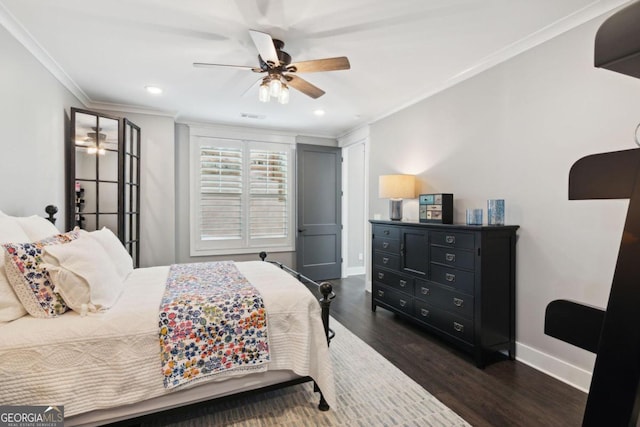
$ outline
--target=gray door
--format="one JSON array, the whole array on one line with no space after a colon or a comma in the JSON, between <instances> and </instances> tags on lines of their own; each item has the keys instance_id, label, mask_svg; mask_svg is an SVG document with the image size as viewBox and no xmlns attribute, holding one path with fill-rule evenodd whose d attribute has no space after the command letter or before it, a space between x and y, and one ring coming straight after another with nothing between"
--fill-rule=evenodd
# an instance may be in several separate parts
<instances>
[{"instance_id":1,"label":"gray door","mask_svg":"<svg viewBox=\"0 0 640 427\"><path fill-rule=\"evenodd\" d=\"M299 272L314 280L321 280L339 278L341 274L341 148L299 144L297 144L297 189L298 211L297 223L298 227L296 251L296 267Z\"/></svg>"}]
</instances>

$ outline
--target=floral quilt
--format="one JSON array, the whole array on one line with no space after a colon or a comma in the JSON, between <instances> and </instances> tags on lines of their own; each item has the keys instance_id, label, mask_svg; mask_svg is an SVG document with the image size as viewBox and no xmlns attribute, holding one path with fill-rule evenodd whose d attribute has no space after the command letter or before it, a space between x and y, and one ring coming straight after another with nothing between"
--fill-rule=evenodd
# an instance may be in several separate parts
<instances>
[{"instance_id":1,"label":"floral quilt","mask_svg":"<svg viewBox=\"0 0 640 427\"><path fill-rule=\"evenodd\" d=\"M267 318L262 298L258 292L239 271L232 261L171 265L160 309L159 320L162 369L165 388L173 388L198 379L215 375L221 377L265 370L270 359L267 332Z\"/></svg>"}]
</instances>

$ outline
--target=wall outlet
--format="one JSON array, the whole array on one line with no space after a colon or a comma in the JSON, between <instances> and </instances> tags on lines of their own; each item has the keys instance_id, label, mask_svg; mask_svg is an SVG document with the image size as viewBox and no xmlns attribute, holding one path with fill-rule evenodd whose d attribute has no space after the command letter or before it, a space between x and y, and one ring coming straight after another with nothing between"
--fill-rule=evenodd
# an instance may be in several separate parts
<instances>
[{"instance_id":1,"label":"wall outlet","mask_svg":"<svg viewBox=\"0 0 640 427\"><path fill-rule=\"evenodd\" d=\"M381 214L377 213L375 213L374 216L374 220L380 220L381 218Z\"/></svg>"},{"instance_id":2,"label":"wall outlet","mask_svg":"<svg viewBox=\"0 0 640 427\"><path fill-rule=\"evenodd\" d=\"M358 260L361 261L363 260L363 253L359 253L358 256Z\"/></svg>"}]
</instances>

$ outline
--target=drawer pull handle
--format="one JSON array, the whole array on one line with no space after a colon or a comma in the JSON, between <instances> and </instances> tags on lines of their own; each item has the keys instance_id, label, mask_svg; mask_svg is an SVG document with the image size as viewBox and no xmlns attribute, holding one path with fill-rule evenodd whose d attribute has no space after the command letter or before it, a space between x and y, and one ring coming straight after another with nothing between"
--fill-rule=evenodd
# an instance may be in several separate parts
<instances>
[{"instance_id":1,"label":"drawer pull handle","mask_svg":"<svg viewBox=\"0 0 640 427\"><path fill-rule=\"evenodd\" d=\"M407 282L404 280L400 280L399 283L400 286L404 288L406 286Z\"/></svg>"},{"instance_id":2,"label":"drawer pull handle","mask_svg":"<svg viewBox=\"0 0 640 427\"><path fill-rule=\"evenodd\" d=\"M383 279L384 277L384 273L380 272L378 272L378 277L379 279Z\"/></svg>"},{"instance_id":3,"label":"drawer pull handle","mask_svg":"<svg viewBox=\"0 0 640 427\"><path fill-rule=\"evenodd\" d=\"M453 300L453 304L458 307L462 307L463 305L464 300L459 298L455 298L454 296Z\"/></svg>"},{"instance_id":4,"label":"drawer pull handle","mask_svg":"<svg viewBox=\"0 0 640 427\"><path fill-rule=\"evenodd\" d=\"M455 282L455 274L447 273L446 273L445 277L448 282Z\"/></svg>"},{"instance_id":5,"label":"drawer pull handle","mask_svg":"<svg viewBox=\"0 0 640 427\"><path fill-rule=\"evenodd\" d=\"M382 258L383 264L387 264L389 260L389 258L388 257L384 257Z\"/></svg>"},{"instance_id":6,"label":"drawer pull handle","mask_svg":"<svg viewBox=\"0 0 640 427\"><path fill-rule=\"evenodd\" d=\"M445 238L446 243L451 244L455 244L455 236L449 235L448 234Z\"/></svg>"},{"instance_id":7,"label":"drawer pull handle","mask_svg":"<svg viewBox=\"0 0 640 427\"><path fill-rule=\"evenodd\" d=\"M459 332L463 332L464 330L464 325L463 325L459 323L454 321L453 324L455 331Z\"/></svg>"},{"instance_id":8,"label":"drawer pull handle","mask_svg":"<svg viewBox=\"0 0 640 427\"><path fill-rule=\"evenodd\" d=\"M430 314L429 310L423 309L422 308L420 312L423 317L429 317L429 313Z\"/></svg>"},{"instance_id":9,"label":"drawer pull handle","mask_svg":"<svg viewBox=\"0 0 640 427\"><path fill-rule=\"evenodd\" d=\"M445 257L447 262L455 262L456 256L455 254L448 253L447 252Z\"/></svg>"},{"instance_id":10,"label":"drawer pull handle","mask_svg":"<svg viewBox=\"0 0 640 427\"><path fill-rule=\"evenodd\" d=\"M389 245L389 242L383 242L382 246L386 249Z\"/></svg>"},{"instance_id":11,"label":"drawer pull handle","mask_svg":"<svg viewBox=\"0 0 640 427\"><path fill-rule=\"evenodd\" d=\"M428 295L430 294L430 290L429 288L421 287L421 293L424 295Z\"/></svg>"},{"instance_id":12,"label":"drawer pull handle","mask_svg":"<svg viewBox=\"0 0 640 427\"><path fill-rule=\"evenodd\" d=\"M384 291L380 290L378 290L378 295L379 297L383 297L384 295Z\"/></svg>"},{"instance_id":13,"label":"drawer pull handle","mask_svg":"<svg viewBox=\"0 0 640 427\"><path fill-rule=\"evenodd\" d=\"M403 300L398 301L400 302L401 307L405 307L406 303L406 302L407 301Z\"/></svg>"},{"instance_id":14,"label":"drawer pull handle","mask_svg":"<svg viewBox=\"0 0 640 427\"><path fill-rule=\"evenodd\" d=\"M385 235L389 235L390 233L391 232L387 229L388 230L384 230L383 232Z\"/></svg>"}]
</instances>

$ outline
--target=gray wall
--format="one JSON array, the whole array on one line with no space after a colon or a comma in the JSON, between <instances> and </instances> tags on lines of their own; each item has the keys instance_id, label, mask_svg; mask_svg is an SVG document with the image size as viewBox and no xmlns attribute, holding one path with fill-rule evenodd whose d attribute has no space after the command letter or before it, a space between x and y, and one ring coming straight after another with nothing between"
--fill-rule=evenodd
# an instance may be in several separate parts
<instances>
[{"instance_id":1,"label":"gray wall","mask_svg":"<svg viewBox=\"0 0 640 427\"><path fill-rule=\"evenodd\" d=\"M370 216L377 214L387 218L387 201L377 198L377 176L389 173L418 174L421 192L454 192L454 221L463 223L465 208L483 207L486 224L486 200L492 198L506 199L506 223L521 225L517 247L517 324L518 358L584 389L588 388L594 358L592 354L543 334L545 307L551 300L566 298L601 307L606 305L628 204L627 200L571 201L567 199L568 173L573 163L585 155L616 150L635 148L633 136L640 117L640 80L593 67L593 44L596 30L603 18L581 26L462 83L371 125L370 180ZM410 209L410 215L417 219L417 205L414 200L405 210ZM592 171L604 175L608 171Z\"/></svg>"},{"instance_id":2,"label":"gray wall","mask_svg":"<svg viewBox=\"0 0 640 427\"><path fill-rule=\"evenodd\" d=\"M49 204L57 205L59 209L57 225L61 231L64 227L65 210L64 175L64 149L65 129L70 107L82 107L82 103L66 89L17 41L0 25L0 50L2 58L0 68L0 175L3 179L3 183L0 187L0 209L6 213L20 216L37 214L45 216L44 207Z\"/></svg>"}]
</instances>

